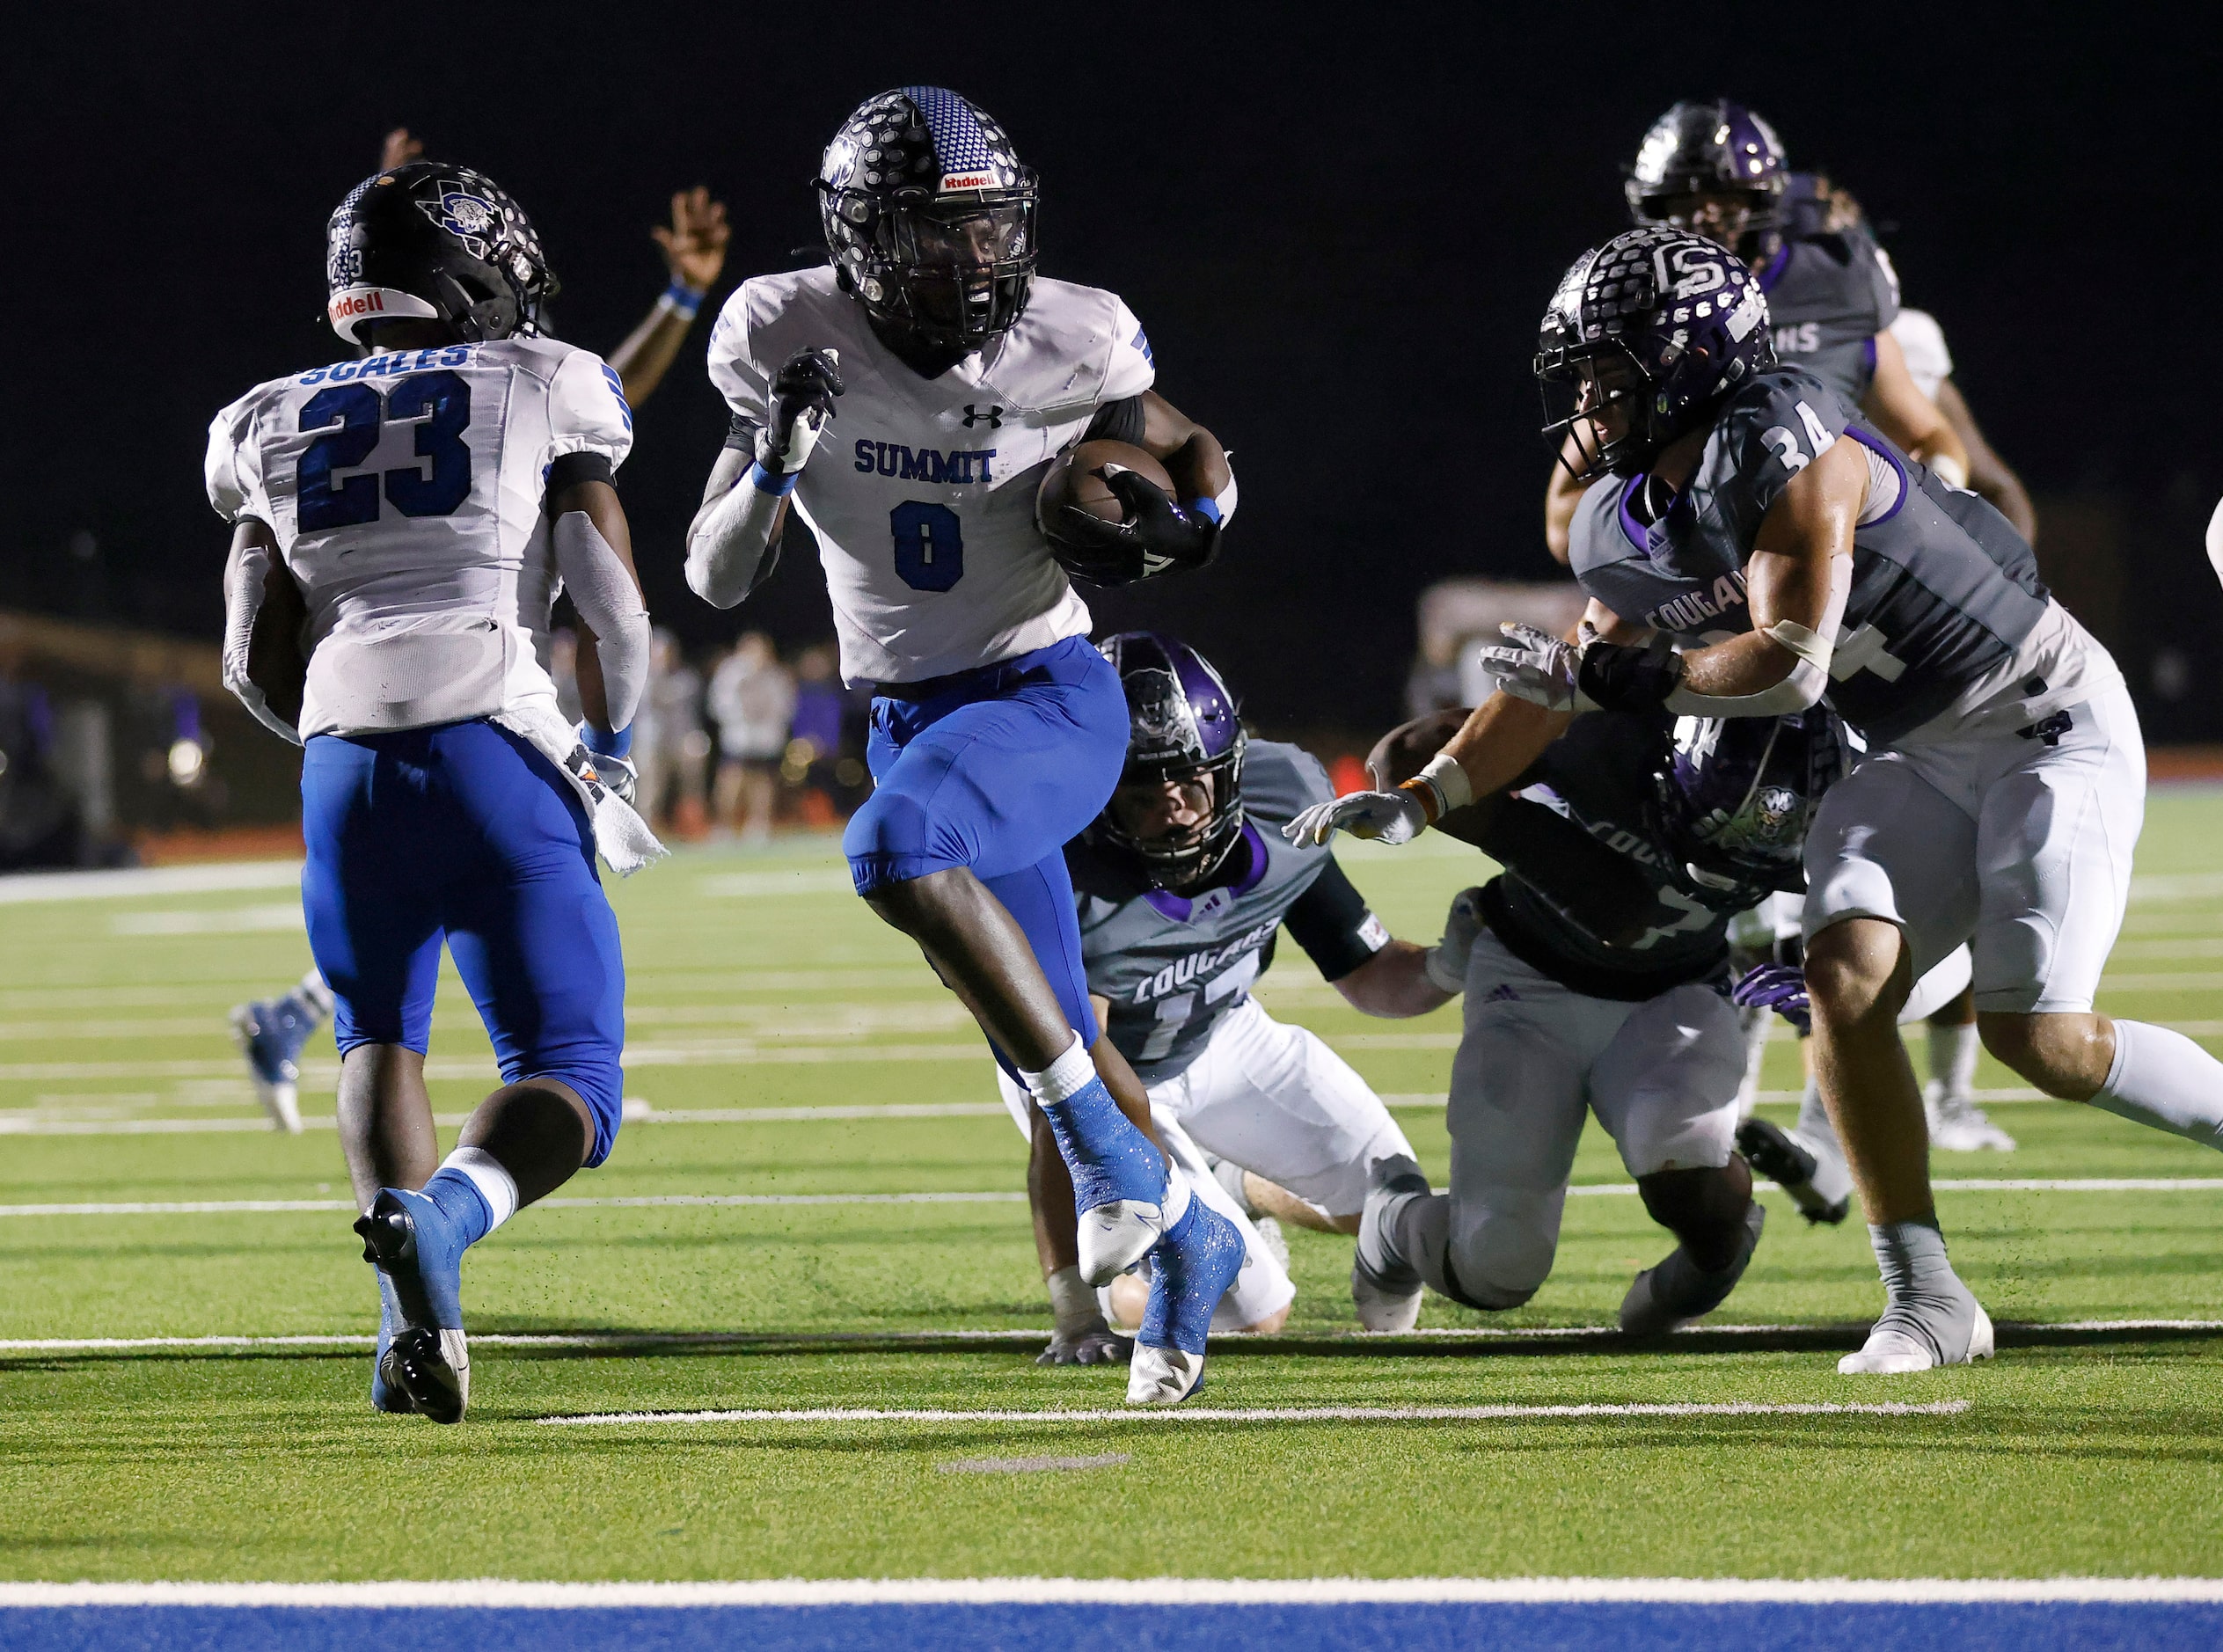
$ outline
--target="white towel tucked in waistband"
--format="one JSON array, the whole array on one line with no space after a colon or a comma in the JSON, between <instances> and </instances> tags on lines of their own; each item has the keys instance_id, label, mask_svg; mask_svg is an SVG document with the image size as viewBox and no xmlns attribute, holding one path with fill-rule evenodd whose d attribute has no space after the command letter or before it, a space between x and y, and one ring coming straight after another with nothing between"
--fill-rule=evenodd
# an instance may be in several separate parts
<instances>
[{"instance_id":1,"label":"white towel tucked in waistband","mask_svg":"<svg viewBox=\"0 0 2223 1652\"><path fill-rule=\"evenodd\" d=\"M669 854L639 813L596 777L593 756L578 739L574 729L552 710L534 703L494 713L489 720L528 741L554 764L578 793L589 813L597 850L603 860L623 878Z\"/></svg>"}]
</instances>

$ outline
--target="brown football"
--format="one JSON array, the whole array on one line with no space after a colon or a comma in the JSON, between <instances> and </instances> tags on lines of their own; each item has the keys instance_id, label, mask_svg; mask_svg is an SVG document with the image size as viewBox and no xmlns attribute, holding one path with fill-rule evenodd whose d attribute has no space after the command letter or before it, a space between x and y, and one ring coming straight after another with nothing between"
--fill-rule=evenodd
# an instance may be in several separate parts
<instances>
[{"instance_id":1,"label":"brown football","mask_svg":"<svg viewBox=\"0 0 2223 1652\"><path fill-rule=\"evenodd\" d=\"M1071 505L1108 522L1124 521L1124 510L1102 474L1107 464L1124 468L1140 474L1170 498L1177 496L1173 481L1160 463L1145 450L1115 440L1100 439L1080 443L1051 464L1038 491L1037 516L1045 530L1054 534L1062 507Z\"/></svg>"}]
</instances>

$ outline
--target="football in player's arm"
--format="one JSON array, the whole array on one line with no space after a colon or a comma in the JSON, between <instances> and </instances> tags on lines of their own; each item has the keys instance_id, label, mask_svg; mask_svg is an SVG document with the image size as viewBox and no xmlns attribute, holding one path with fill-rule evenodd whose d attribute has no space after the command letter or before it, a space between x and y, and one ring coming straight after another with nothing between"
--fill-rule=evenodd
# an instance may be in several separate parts
<instances>
[{"instance_id":1,"label":"football in player's arm","mask_svg":"<svg viewBox=\"0 0 2223 1652\"><path fill-rule=\"evenodd\" d=\"M874 685L873 792L844 838L859 895L918 946L974 1014L1005 1070L1032 1095L1051 1128L1080 1213L1080 1266L1094 1285L1151 1254L1152 1304L1130 1365L1130 1401L1178 1404L1201 1380L1210 1315L1239 1266L1242 1239L1150 1142L1148 1099L1120 1063L1101 1074L1063 846L1101 811L1121 774L1129 729L1116 672L1086 640L1092 621L1071 575L1108 583L1204 565L1215 554L1237 501L1220 442L1154 393L1155 361L1139 321L1115 294L1036 275L1038 182L991 118L947 89L914 84L867 99L833 136L816 181L827 263L742 282L712 330L708 370L732 412L730 432L689 536L686 576L693 591L720 608L737 604L768 575L790 509L801 513L819 545L847 683ZM1118 521L1037 522L1038 486L1057 457L1092 434L1140 444L1172 474L1178 499L1144 487Z\"/></svg>"},{"instance_id":2,"label":"football in player's arm","mask_svg":"<svg viewBox=\"0 0 2223 1652\"><path fill-rule=\"evenodd\" d=\"M1224 679L1193 647L1152 632L1123 632L1100 645L1123 682L1132 730L1123 776L1102 814L1067 850L1091 1000L1108 1045L1146 1086L1156 1137L1202 1195L1244 1235L1245 1262L1214 1317L1215 1329L1275 1332L1285 1322L1296 1289L1256 1219L1266 1216L1344 1234L1356 1232L1372 1161L1411 1157L1407 1140L1368 1084L1310 1031L1274 1020L1250 995L1284 929L1349 1003L1366 1013L1396 1018L1428 1012L1455 993L1473 926L1458 924L1435 949L1393 939L1325 849L1288 843L1278 830L1303 808L1334 795L1323 768L1298 747L1247 738ZM1040 1256L1057 1326L1044 1363L1086 1363L1116 1356L1121 1345L1079 1268L1076 1224L1047 1122L1017 1083L1002 1075L1002 1095L1033 1147L1029 1181ZM1408 1329L1419 1304L1416 1286L1391 1299L1358 1295L1360 1322L1373 1329ZM1107 1289L1111 1320L1131 1327L1144 1314L1142 1281L1124 1275Z\"/></svg>"}]
</instances>

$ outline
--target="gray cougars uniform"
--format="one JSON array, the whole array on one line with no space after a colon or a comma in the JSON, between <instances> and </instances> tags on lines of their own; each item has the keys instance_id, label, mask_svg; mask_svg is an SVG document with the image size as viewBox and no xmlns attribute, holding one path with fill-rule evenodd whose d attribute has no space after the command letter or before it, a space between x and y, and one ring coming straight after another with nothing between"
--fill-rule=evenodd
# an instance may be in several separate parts
<instances>
[{"instance_id":1,"label":"gray cougars uniform","mask_svg":"<svg viewBox=\"0 0 2223 1652\"><path fill-rule=\"evenodd\" d=\"M1850 405L1858 406L1871 383L1876 363L1876 335L1889 329L1900 310L1898 281L1882 248L1863 230L1854 230L1783 239L1774 255L1754 272L1769 306L1772 343L1780 360L1813 374Z\"/></svg>"},{"instance_id":2,"label":"gray cougars uniform","mask_svg":"<svg viewBox=\"0 0 2223 1652\"><path fill-rule=\"evenodd\" d=\"M1366 1082L1312 1032L1273 1019L1249 996L1283 925L1331 982L1352 973L1391 939L1325 848L1290 844L1279 829L1305 808L1335 794L1318 761L1294 745L1251 741L1241 776L1247 824L1217 887L1188 899L1151 889L1121 862L1078 842L1068 846L1090 992L1110 1000L1106 1033L1145 1082L1158 1133L1200 1197L1239 1226L1248 1246L1244 1268L1213 1318L1216 1330L1254 1326L1289 1304L1296 1291L1285 1270L1207 1164L1207 1155L1239 1166L1302 1196L1332 1217L1353 1216L1363 1208L1371 1160L1412 1153L1409 1143ZM1030 1129L1027 1096L999 1071L1000 1092L1023 1131Z\"/></svg>"},{"instance_id":3,"label":"gray cougars uniform","mask_svg":"<svg viewBox=\"0 0 2223 1652\"><path fill-rule=\"evenodd\" d=\"M1607 713L1582 715L1492 808L1480 845L1505 868L1483 891L1488 930L1474 946L1465 985L1465 1033L1453 1064L1446 1122L1452 1139L1450 1188L1422 1224L1429 1253L1411 1259L1437 1290L1477 1307L1503 1310L1526 1301L1551 1272L1574 1155L1588 1115L1594 1111L1633 1175L1726 1165L1732 1148L1744 1056L1737 1020L1725 998L1728 913L1697 901L1647 823L1672 722L1664 714ZM1757 891L1719 895L1729 905L1748 904Z\"/></svg>"},{"instance_id":4,"label":"gray cougars uniform","mask_svg":"<svg viewBox=\"0 0 2223 1652\"><path fill-rule=\"evenodd\" d=\"M2144 760L2134 713L2112 660L2044 589L2029 547L1985 501L1945 485L1861 425L1843 401L1808 372L1781 366L1761 371L1726 398L1691 481L1655 522L1639 517L1646 481L1603 480L1584 495L1572 528L1571 566L1588 594L1615 613L1696 647L1750 631L1744 571L1762 519L1799 471L1839 440L1856 441L1869 470L1868 493L1853 539L1851 590L1833 645L1827 700L1868 742L1868 756L1828 796L1807 842L1807 937L1845 917L1876 917L1901 925L1920 976L1971 940L1978 1006L2001 1011L2088 1010L2127 896L2130 854L2143 818Z\"/></svg>"}]
</instances>

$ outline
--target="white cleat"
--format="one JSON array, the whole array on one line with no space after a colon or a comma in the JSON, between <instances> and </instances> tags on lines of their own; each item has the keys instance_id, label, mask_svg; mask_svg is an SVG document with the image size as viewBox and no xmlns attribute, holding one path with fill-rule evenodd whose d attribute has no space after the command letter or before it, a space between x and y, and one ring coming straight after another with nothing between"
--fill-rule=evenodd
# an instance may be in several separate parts
<instances>
[{"instance_id":1,"label":"white cleat","mask_svg":"<svg viewBox=\"0 0 2223 1652\"><path fill-rule=\"evenodd\" d=\"M1364 1270L1355 1266L1351 1276L1350 1290L1358 1321L1364 1331L1378 1333L1397 1333L1413 1330L1417 1322L1425 1290L1418 1287L1408 1293L1392 1291L1371 1281Z\"/></svg>"},{"instance_id":2,"label":"white cleat","mask_svg":"<svg viewBox=\"0 0 2223 1652\"><path fill-rule=\"evenodd\" d=\"M1934 1081L1925 1094L1931 1145L1936 1151L1960 1152L1988 1151L2009 1152L2016 1150L2015 1139L1988 1118L1985 1112L1965 1095L1948 1097Z\"/></svg>"},{"instance_id":3,"label":"white cleat","mask_svg":"<svg viewBox=\"0 0 2223 1652\"><path fill-rule=\"evenodd\" d=\"M1166 1224L1160 1205L1133 1201L1110 1201L1081 1214L1078 1220L1077 1264L1084 1283L1093 1287L1104 1286L1135 1265L1159 1241Z\"/></svg>"},{"instance_id":4,"label":"white cleat","mask_svg":"<svg viewBox=\"0 0 2223 1652\"><path fill-rule=\"evenodd\" d=\"M298 1107L297 1087L294 1083L282 1081L274 1084L266 1084L258 1079L254 1085L260 1102L275 1127L289 1134L301 1135L304 1128Z\"/></svg>"},{"instance_id":5,"label":"white cleat","mask_svg":"<svg viewBox=\"0 0 2223 1652\"><path fill-rule=\"evenodd\" d=\"M1183 1402L1197 1392L1203 1383L1205 1362L1203 1355L1190 1355L1175 1348L1146 1346L1137 1342L1131 1358L1127 1404L1141 1406L1173 1406Z\"/></svg>"},{"instance_id":6,"label":"white cleat","mask_svg":"<svg viewBox=\"0 0 2223 1652\"><path fill-rule=\"evenodd\" d=\"M1915 1331L1879 1322L1860 1351L1844 1356L1837 1366L1840 1374L1907 1374L1994 1356L1995 1339L1993 1324L1980 1305L1973 1305L1974 1313L1966 1349L1956 1357L1941 1357L1936 1343Z\"/></svg>"}]
</instances>

